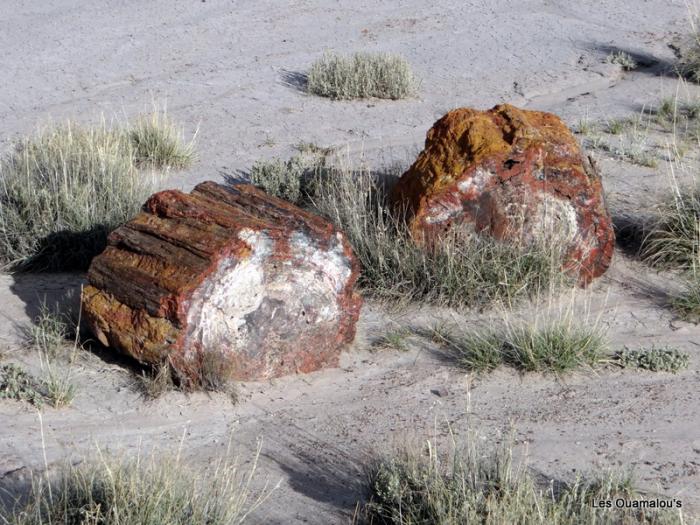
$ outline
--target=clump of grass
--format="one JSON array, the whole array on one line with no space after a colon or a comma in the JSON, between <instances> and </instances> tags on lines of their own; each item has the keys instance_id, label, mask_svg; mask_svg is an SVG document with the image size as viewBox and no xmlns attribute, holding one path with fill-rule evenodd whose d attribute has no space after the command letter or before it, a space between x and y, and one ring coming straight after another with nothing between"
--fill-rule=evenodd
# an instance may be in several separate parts
<instances>
[{"instance_id":1,"label":"clump of grass","mask_svg":"<svg viewBox=\"0 0 700 525\"><path fill-rule=\"evenodd\" d=\"M418 245L410 236L404 214L391 208L387 201L386 191L367 170L354 170L341 165L324 170L314 181L310 207L315 211L327 217L345 233L362 267L359 283L364 292L373 297L394 302L419 301L440 305L458 307L481 307L499 301L509 301L527 297L539 290L549 289L566 281L561 272L561 256L554 242L543 246L508 244L462 230L449 231L431 250Z\"/></svg>"},{"instance_id":2,"label":"clump of grass","mask_svg":"<svg viewBox=\"0 0 700 525\"><path fill-rule=\"evenodd\" d=\"M32 270L58 270L85 269L94 255L103 249L109 232L138 212L143 202L155 189L156 177L135 170L133 153L122 133L108 130L104 121L101 126L88 128L69 123L58 128L41 130L37 136L20 141L12 152L0 161L0 263L5 268Z\"/></svg>"},{"instance_id":3,"label":"clump of grass","mask_svg":"<svg viewBox=\"0 0 700 525\"><path fill-rule=\"evenodd\" d=\"M582 366L593 366L601 360L607 346L603 332L597 325L583 322L576 322L571 314L567 314L558 319L527 321L523 320L513 321L504 320L502 326L494 326L492 322L488 327L465 330L443 325L432 330L432 338L441 345L449 353L459 366L478 373L489 372L502 365L506 365L525 372L541 372L564 373Z\"/></svg>"},{"instance_id":4,"label":"clump of grass","mask_svg":"<svg viewBox=\"0 0 700 525\"><path fill-rule=\"evenodd\" d=\"M342 56L332 53L326 53L320 59L313 63L309 71L307 88L310 93L334 99L358 99L371 97L394 100L408 97L416 93L416 81L408 62L400 56L388 54L358 53L348 57Z\"/></svg>"},{"instance_id":5,"label":"clump of grass","mask_svg":"<svg viewBox=\"0 0 700 525\"><path fill-rule=\"evenodd\" d=\"M403 352L408 350L407 338L411 335L411 332L405 328L399 328L393 329L386 332L382 335L373 343L373 347L377 349L384 349L395 350Z\"/></svg>"},{"instance_id":6,"label":"clump of grass","mask_svg":"<svg viewBox=\"0 0 700 525\"><path fill-rule=\"evenodd\" d=\"M0 399L10 399L28 402L35 406L41 406L43 397L43 388L40 382L20 366L14 363L10 363L0 366Z\"/></svg>"},{"instance_id":7,"label":"clump of grass","mask_svg":"<svg viewBox=\"0 0 700 525\"><path fill-rule=\"evenodd\" d=\"M74 358L79 346L79 319L74 328L69 327L68 319L63 315L53 312L43 303L38 314L32 323L24 330L28 346L37 353L40 359L43 376L41 381L43 388L43 395L51 406L58 408L70 405L76 395L76 389L72 381L72 367ZM60 359L68 362L59 364Z\"/></svg>"},{"instance_id":8,"label":"clump of grass","mask_svg":"<svg viewBox=\"0 0 700 525\"><path fill-rule=\"evenodd\" d=\"M489 525L511 524L574 525L589 523L608 525L627 523L646 524L683 523L682 516L675 510L620 508L601 508L600 501L607 501L639 499L630 476L610 472L587 479L578 476L571 484L538 479L523 465L514 465L512 444L507 443L493 452L474 445L472 437L464 448L454 445L446 454L442 454L429 442L425 453L405 450L378 461L370 470L368 482L368 501L363 510L365 521L374 524L413 525L430 524L455 525L474 523Z\"/></svg>"},{"instance_id":9,"label":"clump of grass","mask_svg":"<svg viewBox=\"0 0 700 525\"><path fill-rule=\"evenodd\" d=\"M10 525L85 525L89 524L112 525L232 525L244 523L252 512L261 506L271 493L266 484L259 496L251 496L251 484L256 468L260 450L258 448L248 472L243 471L236 461L227 455L205 470L191 468L184 464L178 455L174 459L140 458L133 460L120 460L102 456L96 461L83 463L78 466L67 465L54 478L47 474L34 479L27 503L0 518Z\"/></svg>"},{"instance_id":10,"label":"clump of grass","mask_svg":"<svg viewBox=\"0 0 700 525\"><path fill-rule=\"evenodd\" d=\"M641 149L639 150L630 150L626 152L622 156L622 158L634 164L645 167L652 168L658 168L658 159L653 153L647 150Z\"/></svg>"},{"instance_id":11,"label":"clump of grass","mask_svg":"<svg viewBox=\"0 0 700 525\"><path fill-rule=\"evenodd\" d=\"M697 270L693 270L692 274L686 279L683 290L672 297L671 302L671 306L683 319L694 322L700 321L700 279L697 274Z\"/></svg>"},{"instance_id":12,"label":"clump of grass","mask_svg":"<svg viewBox=\"0 0 700 525\"><path fill-rule=\"evenodd\" d=\"M682 51L681 56L678 62L678 72L681 76L690 81L696 83L700 83L700 37L696 34L690 39L688 43Z\"/></svg>"},{"instance_id":13,"label":"clump of grass","mask_svg":"<svg viewBox=\"0 0 700 525\"><path fill-rule=\"evenodd\" d=\"M647 370L656 372L660 371L667 372L676 373L688 367L690 359L690 355L677 349L665 347L663 348L653 346L647 349L633 351L626 348L615 355L614 359L622 368L634 368Z\"/></svg>"},{"instance_id":14,"label":"clump of grass","mask_svg":"<svg viewBox=\"0 0 700 525\"><path fill-rule=\"evenodd\" d=\"M58 371L51 363L46 363L47 372L43 381L45 389L45 397L50 405L54 408L62 408L70 405L74 400L76 393L76 386L72 383L71 379L70 369L67 373L64 371Z\"/></svg>"},{"instance_id":15,"label":"clump of grass","mask_svg":"<svg viewBox=\"0 0 700 525\"><path fill-rule=\"evenodd\" d=\"M155 399L171 391L177 390L185 392L198 391L224 393L230 397L232 402L237 402L237 393L236 384L232 377L235 371L234 364L221 353L213 352L207 352L201 355L199 366L199 372L196 377L182 376L177 373L167 360L142 372L138 379L138 387L146 398Z\"/></svg>"},{"instance_id":16,"label":"clump of grass","mask_svg":"<svg viewBox=\"0 0 700 525\"><path fill-rule=\"evenodd\" d=\"M691 34L684 44L678 50L680 55L677 66L678 72L681 76L690 81L696 83L700 83L700 32L698 29L698 13L691 13L689 19L691 30Z\"/></svg>"},{"instance_id":17,"label":"clump of grass","mask_svg":"<svg viewBox=\"0 0 700 525\"><path fill-rule=\"evenodd\" d=\"M642 247L642 257L653 265L668 268L678 268L687 270L693 268L697 263L700 234L700 186L696 185L687 188L681 189L674 185L672 196L660 205L656 220L644 240Z\"/></svg>"},{"instance_id":18,"label":"clump of grass","mask_svg":"<svg viewBox=\"0 0 700 525\"><path fill-rule=\"evenodd\" d=\"M315 143L302 141L295 145L295 148L299 153L314 156L320 159L325 159L333 153L335 152L336 148L332 147L322 147Z\"/></svg>"},{"instance_id":19,"label":"clump of grass","mask_svg":"<svg viewBox=\"0 0 700 525\"><path fill-rule=\"evenodd\" d=\"M586 118L580 118L574 127L574 132L581 135L585 136L589 136L593 134L598 130L596 124L586 117Z\"/></svg>"},{"instance_id":20,"label":"clump of grass","mask_svg":"<svg viewBox=\"0 0 700 525\"><path fill-rule=\"evenodd\" d=\"M658 159L654 154L646 143L646 138L635 133L633 133L628 136L624 137L618 144L614 145L604 141L598 140L593 143L589 144L590 148L606 152L618 159L637 165L645 167L654 168L658 167Z\"/></svg>"},{"instance_id":21,"label":"clump of grass","mask_svg":"<svg viewBox=\"0 0 700 525\"><path fill-rule=\"evenodd\" d=\"M65 349L69 338L73 333L64 317L50 310L45 303L40 306L39 314L35 317L34 322L27 327L26 332L27 342L31 348L50 358L55 358Z\"/></svg>"},{"instance_id":22,"label":"clump of grass","mask_svg":"<svg viewBox=\"0 0 700 525\"><path fill-rule=\"evenodd\" d=\"M208 392L220 392L229 395L234 404L237 400L237 394L236 385L232 378L235 368L233 362L221 353L211 351L204 354L201 361L201 375L199 388Z\"/></svg>"},{"instance_id":23,"label":"clump of grass","mask_svg":"<svg viewBox=\"0 0 700 525\"><path fill-rule=\"evenodd\" d=\"M610 53L606 59L607 62L618 65L625 71L630 71L636 69L638 65L634 59L627 53L623 51L617 51Z\"/></svg>"},{"instance_id":24,"label":"clump of grass","mask_svg":"<svg viewBox=\"0 0 700 525\"><path fill-rule=\"evenodd\" d=\"M695 142L700 135L700 124L698 120L700 117L700 102L693 98L687 97L683 98L678 96L663 98L653 116L656 123L665 130L673 133L675 146L678 147L678 139L681 139L680 147L689 147L681 142L685 141Z\"/></svg>"},{"instance_id":25,"label":"clump of grass","mask_svg":"<svg viewBox=\"0 0 700 525\"><path fill-rule=\"evenodd\" d=\"M156 399L168 392L177 389L173 379L173 373L168 361L143 371L138 377L138 385L144 396L148 399Z\"/></svg>"},{"instance_id":26,"label":"clump of grass","mask_svg":"<svg viewBox=\"0 0 700 525\"><path fill-rule=\"evenodd\" d=\"M618 119L614 119L607 121L606 132L613 135L617 135L621 134L631 125L629 119L622 118Z\"/></svg>"},{"instance_id":27,"label":"clump of grass","mask_svg":"<svg viewBox=\"0 0 700 525\"><path fill-rule=\"evenodd\" d=\"M185 141L183 130L169 117L165 109L161 110L156 108L150 115L145 115L138 118L135 123L126 130L133 152L134 161L138 164L160 169L167 168L183 169L190 166L195 158L194 138L189 142Z\"/></svg>"},{"instance_id":28,"label":"clump of grass","mask_svg":"<svg viewBox=\"0 0 700 525\"><path fill-rule=\"evenodd\" d=\"M679 113L678 110L678 104L677 106L678 99L673 97L666 97L661 101L657 110L655 114L658 122L660 123L675 122Z\"/></svg>"}]
</instances>

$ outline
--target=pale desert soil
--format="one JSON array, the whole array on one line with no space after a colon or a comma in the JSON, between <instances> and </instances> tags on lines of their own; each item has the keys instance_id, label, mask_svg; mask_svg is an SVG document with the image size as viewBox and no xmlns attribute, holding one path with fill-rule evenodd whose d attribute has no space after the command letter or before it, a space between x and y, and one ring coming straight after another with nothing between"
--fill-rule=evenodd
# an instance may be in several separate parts
<instances>
[{"instance_id":1,"label":"pale desert soil","mask_svg":"<svg viewBox=\"0 0 700 525\"><path fill-rule=\"evenodd\" d=\"M117 118L133 117L154 99L168 101L169 110L191 133L198 127L199 161L189 170L172 174L165 185L188 189L198 182L245 170L255 159L289 155L298 141L313 141L325 146L349 144L355 156L361 151L375 168L408 161L419 150L427 128L448 109L460 106L489 107L501 101L556 112L573 126L580 120L634 115L677 89L676 77L666 72L674 57L667 45L686 32L685 2L664 0L545 0L354 2L291 1L81 2L77 0L5 1L0 6L0 140L3 148L50 118L93 122L101 112ZM186 456L203 464L224 447L230 437L245 457L263 439L260 476L282 484L256 518L261 523L346 523L359 497L362 465L375 453L401 442L476 430L488 440L514 429L519 450L539 472L561 480L605 468L633 468L641 488L679 498L696 513L700 507L700 327L677 320L664 303L676 285L672 276L657 274L620 249L609 272L593 286L587 301L609 330L612 348L670 344L691 353L690 369L676 375L601 369L559 378L517 374L506 369L481 378L467 376L440 357L430 343L414 338L409 352L370 352L371 341L396 324L418 326L450 313L414 308L399 313L371 303L364 308L357 343L344 355L341 368L259 384L241 385L241 402L234 407L225 396L169 394L154 402L145 402L134 387L134 367L102 353L81 355L76 371L77 397L70 409L42 411L48 464L80 459L96 450L175 449L183 436ZM402 101L333 102L305 95L298 86L300 75L324 49L399 51L413 64L422 81L419 98ZM45 296L50 304L78 292L80 275L1 275L0 280L2 359L20 361L37 371L37 358L19 347L21 327L30 321ZM26 405L0 402L0 483L15 487L44 464L38 414ZM608 201L614 215L645 216L667 182L667 167L645 168L600 157ZM622 49L636 55L644 67L628 74L603 61L611 49ZM430 391L443 388L449 393L441 398Z\"/></svg>"}]
</instances>

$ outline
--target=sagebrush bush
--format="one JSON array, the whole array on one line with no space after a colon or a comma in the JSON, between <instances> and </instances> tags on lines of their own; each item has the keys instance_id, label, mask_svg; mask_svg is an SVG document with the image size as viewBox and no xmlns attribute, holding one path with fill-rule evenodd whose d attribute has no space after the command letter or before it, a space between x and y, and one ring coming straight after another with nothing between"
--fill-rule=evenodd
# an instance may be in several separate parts
<instances>
[{"instance_id":1,"label":"sagebrush bush","mask_svg":"<svg viewBox=\"0 0 700 525\"><path fill-rule=\"evenodd\" d=\"M44 389L40 381L35 378L19 365L11 363L0 366L0 399L12 399L18 401L25 401L37 406L41 406L44 395Z\"/></svg>"},{"instance_id":2,"label":"sagebrush bush","mask_svg":"<svg viewBox=\"0 0 700 525\"><path fill-rule=\"evenodd\" d=\"M326 53L320 59L313 63L308 74L307 88L310 93L334 99L355 99L372 97L393 100L405 98L414 94L416 90L416 80L407 61L400 56L382 53L356 53L350 56L343 56L332 53Z\"/></svg>"},{"instance_id":3,"label":"sagebrush bush","mask_svg":"<svg viewBox=\"0 0 700 525\"><path fill-rule=\"evenodd\" d=\"M41 379L35 377L17 364L11 363L0 367L0 399L12 399L18 401L28 402L38 408L43 406L45 402L55 408L65 407L71 403L75 395L75 388L68 375L58 373L51 367L46 370L45 363L41 363L45 373Z\"/></svg>"},{"instance_id":4,"label":"sagebrush bush","mask_svg":"<svg viewBox=\"0 0 700 525\"><path fill-rule=\"evenodd\" d=\"M442 454L428 441L427 452L404 450L380 460L370 468L368 483L368 501L363 510L363 518L369 524L416 525L438 524L443 525L480 524L485 525L519 524L562 525L596 524L603 525L636 524L682 524L683 520L676 509L663 510L624 508L602 508L593 502L637 499L630 476L608 472L588 479L577 477L570 485L550 480L546 483L529 471L526 465L513 465L513 447L508 443L494 452L475 446L471 437L466 446L453 445L452 449Z\"/></svg>"},{"instance_id":5,"label":"sagebrush bush","mask_svg":"<svg viewBox=\"0 0 700 525\"><path fill-rule=\"evenodd\" d=\"M251 183L259 187L272 196L278 197L301 206L307 205L315 175L324 168L328 157L332 152L332 148L323 148L311 143L300 143L295 147L299 152L286 161L277 158L270 160L260 160L255 162L251 168L249 175Z\"/></svg>"},{"instance_id":6,"label":"sagebrush bush","mask_svg":"<svg viewBox=\"0 0 700 525\"><path fill-rule=\"evenodd\" d=\"M135 169L130 145L122 133L111 131L104 125L92 128L81 127L70 123L60 127L42 130L36 137L22 140L10 154L0 161L0 260L5 268L44 270L84 269L94 255L103 249L109 232L138 212L144 201L156 189L156 178L154 174L139 172Z\"/></svg>"},{"instance_id":7,"label":"sagebrush bush","mask_svg":"<svg viewBox=\"0 0 700 525\"><path fill-rule=\"evenodd\" d=\"M265 488L257 498L251 495L250 487L259 454L259 449L247 474L234 461L225 457L216 461L213 467L195 470L183 464L179 457L159 459L154 457L131 460L118 460L103 456L97 461L83 463L77 466L67 465L55 476L44 475L34 479L27 503L0 518L10 525L207 525L232 525L244 523L251 512L260 506L271 493Z\"/></svg>"},{"instance_id":8,"label":"sagebrush bush","mask_svg":"<svg viewBox=\"0 0 700 525\"><path fill-rule=\"evenodd\" d=\"M565 281L560 269L561 257L556 246L521 245L500 242L487 237L459 230L450 231L431 249L419 246L410 236L404 213L389 206L384 188L368 170L355 170L341 166L320 170L314 181L310 198L312 209L328 218L346 234L362 267L359 283L366 294L376 298L394 301L422 301L439 305L462 307L482 307L496 301L510 301L529 296L535 292L557 286Z\"/></svg>"},{"instance_id":9,"label":"sagebrush bush","mask_svg":"<svg viewBox=\"0 0 700 525\"><path fill-rule=\"evenodd\" d=\"M688 354L677 349L666 347L658 347L652 346L651 348L639 350L633 350L625 349L619 352L615 356L615 360L622 368L634 368L648 370L656 372L661 371L675 373L688 367L690 359Z\"/></svg>"},{"instance_id":10,"label":"sagebrush bush","mask_svg":"<svg viewBox=\"0 0 700 525\"><path fill-rule=\"evenodd\" d=\"M284 199L294 203L300 202L302 195L302 179L304 175L305 168L297 157L293 157L287 161L279 159L275 159L268 161L256 161L253 165L250 172L250 179L251 183L261 188L270 195Z\"/></svg>"}]
</instances>

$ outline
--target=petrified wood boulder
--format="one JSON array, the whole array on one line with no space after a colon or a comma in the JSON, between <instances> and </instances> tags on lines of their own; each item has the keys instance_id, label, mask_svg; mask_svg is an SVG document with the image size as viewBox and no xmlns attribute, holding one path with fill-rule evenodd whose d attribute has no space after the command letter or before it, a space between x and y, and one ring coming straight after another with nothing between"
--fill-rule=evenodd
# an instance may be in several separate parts
<instances>
[{"instance_id":1,"label":"petrified wood boulder","mask_svg":"<svg viewBox=\"0 0 700 525\"><path fill-rule=\"evenodd\" d=\"M354 288L359 269L345 236L327 221L245 183L229 187L206 181L187 194L172 189L150 196L141 213L110 235L107 249L92 261L83 295L84 318L100 342L149 364L167 361L188 385L201 380L207 366L230 371L233 379L256 380L337 365L341 348L353 339L361 301Z\"/></svg>"},{"instance_id":2,"label":"petrified wood boulder","mask_svg":"<svg viewBox=\"0 0 700 525\"><path fill-rule=\"evenodd\" d=\"M406 207L412 236L418 241L438 239L441 233L455 226L472 228L477 232L491 235L499 239L529 243L536 241L559 243L563 254L563 268L584 285L607 270L612 257L615 238L611 219L605 204L601 180L588 158L583 155L578 142L563 122L554 114L521 110L509 105L500 105L486 112L465 108L453 110L436 122L428 132L424 150L394 188L392 198L396 206Z\"/></svg>"}]
</instances>

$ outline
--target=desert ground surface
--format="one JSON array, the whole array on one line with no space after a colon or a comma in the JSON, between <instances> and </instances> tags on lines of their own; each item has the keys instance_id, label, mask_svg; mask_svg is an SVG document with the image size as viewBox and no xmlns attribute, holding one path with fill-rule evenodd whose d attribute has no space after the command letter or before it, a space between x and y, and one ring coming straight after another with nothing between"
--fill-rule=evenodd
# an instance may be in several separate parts
<instances>
[{"instance_id":1,"label":"desert ground surface","mask_svg":"<svg viewBox=\"0 0 700 525\"><path fill-rule=\"evenodd\" d=\"M700 90L679 81L669 69L675 58L671 45L689 32L684 0L630 0L358 1L152 1L80 2L76 0L4 1L0 6L0 56L4 81L0 83L0 150L45 123L70 118L89 123L101 118L129 119L150 106L152 100L166 100L170 114L196 135L199 159L191 169L169 175L163 186L189 189L196 183L244 173L256 159L290 156L299 141L345 147L376 169L412 162L433 122L452 107L487 108L502 102L557 113L573 128L581 121L633 116L669 95L699 96ZM672 345L691 354L690 367L676 375L605 368L563 376L522 375L504 368L485 376L469 376L444 360L429 341L411 337L407 351L376 349L371 343L393 326L426 327L434 320L454 317L467 327L489 314L458 313L416 306L398 310L366 301L357 338L336 369L240 386L238 405L224 395L170 393L154 401L146 401L135 386L135 365L107 352L81 353L75 371L76 399L69 408L36 410L18 402L0 400L0 486L13 489L28 481L31 471L89 457L97 449L128 453L154 449L170 454L181 446L185 457L205 465L231 442L245 460L262 441L256 486L281 484L253 519L261 523L349 523L361 494L363 464L376 453L406 441L478 432L482 439L496 441L513 430L518 452L537 471L553 479L570 480L578 474L612 468L631 468L642 490L681 499L689 516L700 515L700 327L678 319L665 303L677 285L673 275L655 272L619 245L611 269L579 297L607 329L611 348ZM305 94L303 72L324 50L396 52L406 57L421 80L419 95L409 100L337 102ZM42 301L74 307L83 276L75 274L0 274L0 356L37 370L39 360L23 347L22 328L31 322ZM645 168L596 151L610 211L619 220L645 216L668 184L669 168L663 157L664 135L652 129L646 139L658 145L659 165ZM634 56L641 67L628 72L604 60L615 49ZM687 170L698 169L691 153Z\"/></svg>"}]
</instances>

